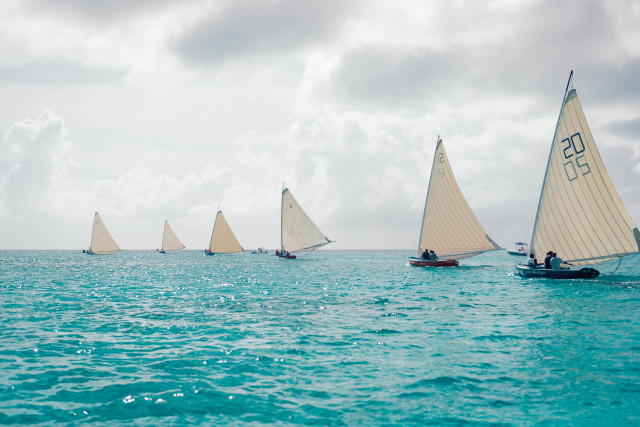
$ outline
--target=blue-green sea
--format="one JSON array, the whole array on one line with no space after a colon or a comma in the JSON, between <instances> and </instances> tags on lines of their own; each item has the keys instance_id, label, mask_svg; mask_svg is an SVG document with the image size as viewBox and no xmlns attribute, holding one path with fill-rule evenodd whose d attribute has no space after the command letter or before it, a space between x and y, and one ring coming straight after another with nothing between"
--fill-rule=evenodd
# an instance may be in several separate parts
<instances>
[{"instance_id":1,"label":"blue-green sea","mask_svg":"<svg viewBox=\"0 0 640 427\"><path fill-rule=\"evenodd\" d=\"M125 251L105 256L89 256L77 251L1 251L0 264L0 424L83 425L259 425L263 424L350 425L533 425L623 425L640 424L640 258L610 263L596 280L556 281L513 277L514 258L502 251L462 260L459 268L414 268L407 264L408 251L319 251L292 261L261 254L205 256L198 251L163 254L150 251Z\"/></svg>"}]
</instances>

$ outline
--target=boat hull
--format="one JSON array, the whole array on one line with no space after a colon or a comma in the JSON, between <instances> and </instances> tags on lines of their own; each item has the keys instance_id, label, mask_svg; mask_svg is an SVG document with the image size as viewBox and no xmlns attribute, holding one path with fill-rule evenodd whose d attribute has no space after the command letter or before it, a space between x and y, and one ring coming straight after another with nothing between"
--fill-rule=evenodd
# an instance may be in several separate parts
<instances>
[{"instance_id":1,"label":"boat hull","mask_svg":"<svg viewBox=\"0 0 640 427\"><path fill-rule=\"evenodd\" d=\"M456 260L440 260L434 261L418 258L412 257L408 259L412 266L421 267L454 267L459 265L459 262Z\"/></svg>"},{"instance_id":2,"label":"boat hull","mask_svg":"<svg viewBox=\"0 0 640 427\"><path fill-rule=\"evenodd\" d=\"M297 258L296 255L286 254L280 251L276 250L275 255L280 258L287 259L295 259Z\"/></svg>"},{"instance_id":3,"label":"boat hull","mask_svg":"<svg viewBox=\"0 0 640 427\"><path fill-rule=\"evenodd\" d=\"M573 269L565 269L559 270L540 268L532 268L522 265L516 265L514 273L515 274L522 277L533 278L564 279L587 279L599 277L599 271L591 268L582 268L577 270Z\"/></svg>"},{"instance_id":4,"label":"boat hull","mask_svg":"<svg viewBox=\"0 0 640 427\"><path fill-rule=\"evenodd\" d=\"M512 251L507 251L509 255L520 256L525 256L527 255L526 252Z\"/></svg>"}]
</instances>

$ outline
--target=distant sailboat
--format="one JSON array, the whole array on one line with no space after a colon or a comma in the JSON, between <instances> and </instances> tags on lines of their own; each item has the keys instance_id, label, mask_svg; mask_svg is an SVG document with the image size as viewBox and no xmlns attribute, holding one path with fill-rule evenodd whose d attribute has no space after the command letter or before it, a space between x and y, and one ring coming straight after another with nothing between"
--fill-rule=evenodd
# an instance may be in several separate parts
<instances>
[{"instance_id":1,"label":"distant sailboat","mask_svg":"<svg viewBox=\"0 0 640 427\"><path fill-rule=\"evenodd\" d=\"M409 258L410 264L416 266L456 266L460 264L456 260L473 256L488 251L501 249L487 234L473 213L461 192L448 161L442 140L438 137L428 188L418 246L418 256ZM425 251L433 251L435 256L426 254Z\"/></svg>"},{"instance_id":2,"label":"distant sailboat","mask_svg":"<svg viewBox=\"0 0 640 427\"><path fill-rule=\"evenodd\" d=\"M549 156L530 244L530 253L543 257L549 251L555 252L559 258L576 266L591 265L640 252L640 233L621 200L605 168L573 85L572 70L565 92ZM515 274L528 277L569 278L596 278L599 272L593 268L571 269L545 269L516 265Z\"/></svg>"},{"instance_id":3,"label":"distant sailboat","mask_svg":"<svg viewBox=\"0 0 640 427\"><path fill-rule=\"evenodd\" d=\"M165 220L164 227L162 242L162 246L159 252L164 253L173 251L177 251L186 248L179 239L169 224L167 220Z\"/></svg>"},{"instance_id":4,"label":"distant sailboat","mask_svg":"<svg viewBox=\"0 0 640 427\"><path fill-rule=\"evenodd\" d=\"M230 227L223 214L220 210L217 213L209 247L205 252L207 255L222 254L228 254L241 253L243 249Z\"/></svg>"},{"instance_id":5,"label":"distant sailboat","mask_svg":"<svg viewBox=\"0 0 640 427\"><path fill-rule=\"evenodd\" d=\"M96 212L94 217L93 230L92 229L91 245L88 250L82 251L91 254L108 254L120 250L120 249L104 224L98 212Z\"/></svg>"},{"instance_id":6,"label":"distant sailboat","mask_svg":"<svg viewBox=\"0 0 640 427\"><path fill-rule=\"evenodd\" d=\"M281 215L281 244L280 251L276 251L276 255L282 258L297 258L292 254L297 252L312 251L332 242L331 240L326 237L308 216L292 195L288 188L284 188L282 192Z\"/></svg>"}]
</instances>

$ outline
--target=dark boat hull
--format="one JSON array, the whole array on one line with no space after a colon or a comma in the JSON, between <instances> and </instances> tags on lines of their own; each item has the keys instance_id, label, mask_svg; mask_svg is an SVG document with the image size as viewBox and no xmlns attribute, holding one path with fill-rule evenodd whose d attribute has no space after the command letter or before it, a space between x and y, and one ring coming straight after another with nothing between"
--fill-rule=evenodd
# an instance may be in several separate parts
<instances>
[{"instance_id":1,"label":"dark boat hull","mask_svg":"<svg viewBox=\"0 0 640 427\"><path fill-rule=\"evenodd\" d=\"M459 262L456 260L442 260L432 261L420 258L410 257L409 261L412 266L421 267L454 267L459 265Z\"/></svg>"},{"instance_id":2,"label":"dark boat hull","mask_svg":"<svg viewBox=\"0 0 640 427\"><path fill-rule=\"evenodd\" d=\"M516 265L514 273L519 276L523 277L532 278L564 279L587 279L599 277L599 271L591 268L582 268L577 270L573 269L568 269L558 270L539 268L532 268L522 265Z\"/></svg>"}]
</instances>

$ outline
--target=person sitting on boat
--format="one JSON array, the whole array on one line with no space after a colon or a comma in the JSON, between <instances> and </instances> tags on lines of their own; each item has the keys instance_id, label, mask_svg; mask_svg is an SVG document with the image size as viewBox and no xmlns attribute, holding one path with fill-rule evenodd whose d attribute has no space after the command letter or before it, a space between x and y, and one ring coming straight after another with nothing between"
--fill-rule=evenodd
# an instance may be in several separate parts
<instances>
[{"instance_id":1,"label":"person sitting on boat","mask_svg":"<svg viewBox=\"0 0 640 427\"><path fill-rule=\"evenodd\" d=\"M537 267L537 259L536 259L534 254L532 253L531 253L526 263L528 267L533 267L533 268Z\"/></svg>"},{"instance_id":2,"label":"person sitting on boat","mask_svg":"<svg viewBox=\"0 0 640 427\"><path fill-rule=\"evenodd\" d=\"M430 259L434 261L437 261L439 259L433 250L431 250L430 253Z\"/></svg>"},{"instance_id":3,"label":"person sitting on boat","mask_svg":"<svg viewBox=\"0 0 640 427\"><path fill-rule=\"evenodd\" d=\"M426 260L430 260L431 259L428 248L427 250L426 248L425 251L422 253L421 258Z\"/></svg>"},{"instance_id":4,"label":"person sitting on boat","mask_svg":"<svg viewBox=\"0 0 640 427\"><path fill-rule=\"evenodd\" d=\"M565 264L572 265L568 263L566 263L554 252L550 261L551 267L552 269L556 270L569 269L561 266L563 265L560 264Z\"/></svg>"},{"instance_id":5,"label":"person sitting on boat","mask_svg":"<svg viewBox=\"0 0 640 427\"><path fill-rule=\"evenodd\" d=\"M544 268L547 269L551 269L551 263L550 263L552 256L553 252L552 251L548 251L544 259Z\"/></svg>"}]
</instances>

